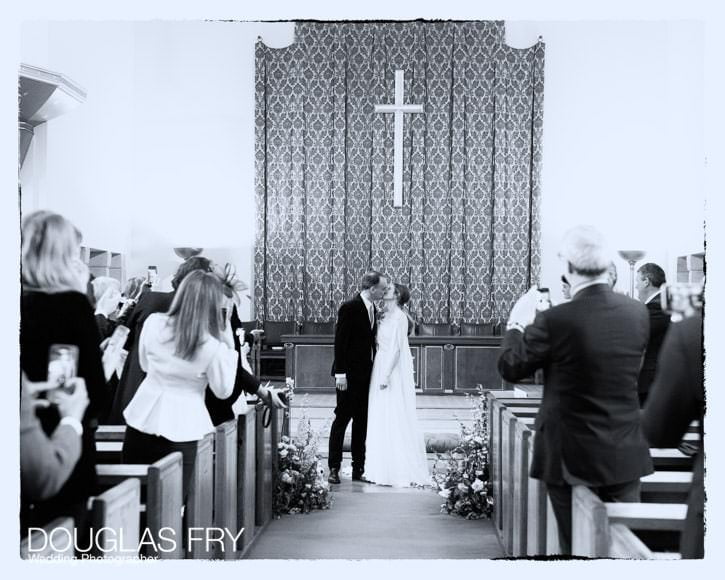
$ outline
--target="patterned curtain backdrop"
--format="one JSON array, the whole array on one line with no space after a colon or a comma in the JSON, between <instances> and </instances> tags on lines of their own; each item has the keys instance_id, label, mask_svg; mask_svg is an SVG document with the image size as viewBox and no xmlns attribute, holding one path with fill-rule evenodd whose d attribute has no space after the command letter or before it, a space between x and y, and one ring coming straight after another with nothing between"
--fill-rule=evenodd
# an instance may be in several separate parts
<instances>
[{"instance_id":1,"label":"patterned curtain backdrop","mask_svg":"<svg viewBox=\"0 0 725 580\"><path fill-rule=\"evenodd\" d=\"M539 212L544 52L543 41L523 51L504 45L504 22L435 22L347 23L297 23L295 44L275 50L258 41L256 49L256 179L257 229L255 263L255 305L258 321L334 321L338 305L357 291L361 275L372 266L411 288L411 310L424 322L504 322L516 298L539 279L540 257ZM394 102L394 70L403 70L405 102L424 105L424 113L404 115L403 208L393 208L393 114L374 113L374 105Z\"/></svg>"}]
</instances>

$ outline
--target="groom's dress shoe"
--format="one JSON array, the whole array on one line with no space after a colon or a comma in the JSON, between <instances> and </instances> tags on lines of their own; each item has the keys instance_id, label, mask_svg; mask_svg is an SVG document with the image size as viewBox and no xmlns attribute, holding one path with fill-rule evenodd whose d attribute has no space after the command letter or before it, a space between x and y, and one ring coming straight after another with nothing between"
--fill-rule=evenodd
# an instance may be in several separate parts
<instances>
[{"instance_id":1,"label":"groom's dress shoe","mask_svg":"<svg viewBox=\"0 0 725 580\"><path fill-rule=\"evenodd\" d=\"M354 481L358 481L364 483L372 483L371 481L366 478L362 472L354 472L352 476L352 480Z\"/></svg>"},{"instance_id":2,"label":"groom's dress shoe","mask_svg":"<svg viewBox=\"0 0 725 580\"><path fill-rule=\"evenodd\" d=\"M329 472L328 482L331 483L336 484L340 484L339 469L337 468L330 468L330 474Z\"/></svg>"}]
</instances>

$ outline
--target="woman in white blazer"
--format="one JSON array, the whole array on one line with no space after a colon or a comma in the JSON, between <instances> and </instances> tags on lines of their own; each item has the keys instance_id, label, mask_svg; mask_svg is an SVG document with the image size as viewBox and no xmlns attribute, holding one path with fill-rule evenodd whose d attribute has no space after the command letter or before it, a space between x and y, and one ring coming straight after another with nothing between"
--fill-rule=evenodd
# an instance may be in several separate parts
<instances>
[{"instance_id":1,"label":"woman in white blazer","mask_svg":"<svg viewBox=\"0 0 725 580\"><path fill-rule=\"evenodd\" d=\"M229 397L234 386L238 361L230 328L222 313L223 299L222 282L215 273L198 270L187 275L179 287L168 312L151 314L146 320L139 341L140 366L147 374L134 396L124 411L127 428L123 446L123 462L128 463L151 463L174 451L182 451L184 467L184 498L187 494L195 460L196 442L214 429L204 401L205 388L208 384L216 396L222 399Z\"/></svg>"}]
</instances>

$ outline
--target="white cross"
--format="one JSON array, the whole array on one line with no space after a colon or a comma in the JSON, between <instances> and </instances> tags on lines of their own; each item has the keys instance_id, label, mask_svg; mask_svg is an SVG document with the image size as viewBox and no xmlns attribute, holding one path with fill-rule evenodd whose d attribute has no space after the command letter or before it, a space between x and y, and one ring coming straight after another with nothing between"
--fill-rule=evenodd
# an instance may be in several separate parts
<instances>
[{"instance_id":1,"label":"white cross","mask_svg":"<svg viewBox=\"0 0 725 580\"><path fill-rule=\"evenodd\" d=\"M394 207L402 207L403 197L402 192L403 162L403 115L406 113L424 113L423 105L413 104L403 104L404 80L404 70L395 70L395 99L394 104L385 104L375 105L375 113L394 113L394 199L393 203Z\"/></svg>"}]
</instances>

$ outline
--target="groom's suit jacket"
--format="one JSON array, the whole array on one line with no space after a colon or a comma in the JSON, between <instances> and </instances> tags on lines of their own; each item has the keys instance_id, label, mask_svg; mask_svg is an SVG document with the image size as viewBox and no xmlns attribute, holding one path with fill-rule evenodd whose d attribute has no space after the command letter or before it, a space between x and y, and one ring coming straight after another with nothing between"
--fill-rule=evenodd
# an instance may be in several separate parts
<instances>
[{"instance_id":1,"label":"groom's suit jacket","mask_svg":"<svg viewBox=\"0 0 725 580\"><path fill-rule=\"evenodd\" d=\"M346 374L349 386L353 388L360 382L367 386L372 370L375 347L375 339L377 328L377 320L371 325L369 315L362 297L358 293L353 299L342 304L339 309L335 333L334 358L332 374Z\"/></svg>"}]
</instances>

